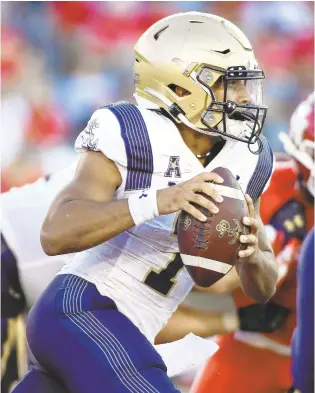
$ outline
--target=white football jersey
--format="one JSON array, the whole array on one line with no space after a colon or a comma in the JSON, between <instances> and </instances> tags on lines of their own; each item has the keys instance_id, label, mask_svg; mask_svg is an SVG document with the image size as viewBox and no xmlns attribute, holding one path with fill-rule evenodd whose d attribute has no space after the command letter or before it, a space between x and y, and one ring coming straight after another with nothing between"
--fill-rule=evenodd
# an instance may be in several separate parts
<instances>
[{"instance_id":1,"label":"white football jersey","mask_svg":"<svg viewBox=\"0 0 315 393\"><path fill-rule=\"evenodd\" d=\"M52 256L47 256L43 251L40 242L40 232L42 224L52 201L60 190L73 178L77 163L77 159L72 165L64 169L53 174L48 178L41 178L35 182L21 187L15 187L5 193L0 195L1 213L1 225L2 235L16 258L22 288L26 297L28 306L32 306L37 299L62 266L69 261L70 255Z\"/></svg>"},{"instance_id":2,"label":"white football jersey","mask_svg":"<svg viewBox=\"0 0 315 393\"><path fill-rule=\"evenodd\" d=\"M158 190L190 179L200 173L221 166L229 168L239 180L240 185L256 200L266 186L272 173L273 155L267 140L263 138L263 152L259 155L252 154L245 143L227 141L219 154L204 168L196 157L185 144L175 124L160 112L126 103L121 103L96 110L86 128L76 139L76 149L80 151L89 150L100 151L116 163L122 178L122 185L116 190L115 199L125 199L133 193L150 188ZM119 310L123 313L152 341L192 288L193 283L179 256L176 232L176 213L160 217L128 230L98 246L76 254L72 262L62 268L61 274L69 273L77 275L95 284L99 292L114 300Z\"/></svg>"}]
</instances>

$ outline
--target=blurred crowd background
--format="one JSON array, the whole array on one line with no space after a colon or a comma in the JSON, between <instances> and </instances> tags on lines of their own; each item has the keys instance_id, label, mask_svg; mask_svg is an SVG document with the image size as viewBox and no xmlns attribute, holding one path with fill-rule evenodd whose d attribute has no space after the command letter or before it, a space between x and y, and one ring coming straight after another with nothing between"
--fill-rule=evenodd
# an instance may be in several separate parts
<instances>
[{"instance_id":1,"label":"blurred crowd background","mask_svg":"<svg viewBox=\"0 0 315 393\"><path fill-rule=\"evenodd\" d=\"M41 175L60 169L70 163L74 156L73 143L77 135L85 126L92 112L101 106L123 99L132 101L133 83L132 69L133 61L133 47L140 34L155 21L173 13L192 10L212 13L225 17L239 26L248 36L253 45L258 59L266 75L264 99L269 108L265 132L275 151L282 151L277 136L280 131L287 131L290 117L297 104L314 89L314 19L314 2L288 2L284 1L240 2L191 1L157 2L116 1L110 2L48 2L44 1L24 2L2 2L1 55L2 98L1 129L1 161L2 191L34 180Z\"/></svg>"}]
</instances>

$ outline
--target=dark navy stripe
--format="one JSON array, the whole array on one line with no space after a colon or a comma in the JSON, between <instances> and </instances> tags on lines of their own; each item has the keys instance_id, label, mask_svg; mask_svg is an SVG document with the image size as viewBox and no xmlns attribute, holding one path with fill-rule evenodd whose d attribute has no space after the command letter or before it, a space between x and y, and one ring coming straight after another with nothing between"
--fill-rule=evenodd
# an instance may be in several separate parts
<instances>
[{"instance_id":1,"label":"dark navy stripe","mask_svg":"<svg viewBox=\"0 0 315 393\"><path fill-rule=\"evenodd\" d=\"M116 117L120 123L121 131L121 135L124 141L127 158L127 167L128 171L125 188L126 191L131 190L143 189L150 188L152 179L153 169L153 156L152 149L148 132L146 125L140 112L136 106L128 103L120 103L116 105L112 105L107 107Z\"/></svg>"},{"instance_id":2,"label":"dark navy stripe","mask_svg":"<svg viewBox=\"0 0 315 393\"><path fill-rule=\"evenodd\" d=\"M117 377L122 385L131 393L160 393L138 370L131 357L131 356L120 341L103 322L95 316L95 310L90 311L83 309L83 304L85 296L85 291L88 291L91 284L82 278L72 275L68 282L68 290L64 291L62 301L62 309L68 320L63 320L64 325L68 327L76 336L82 332L84 333L83 341L103 365L105 360ZM128 336L130 326L126 326L126 333Z\"/></svg>"},{"instance_id":3,"label":"dark navy stripe","mask_svg":"<svg viewBox=\"0 0 315 393\"><path fill-rule=\"evenodd\" d=\"M263 147L258 159L256 167L252 176L248 184L246 193L247 192L251 197L255 203L262 193L272 173L273 163L273 153L268 141L264 136L260 137Z\"/></svg>"}]
</instances>

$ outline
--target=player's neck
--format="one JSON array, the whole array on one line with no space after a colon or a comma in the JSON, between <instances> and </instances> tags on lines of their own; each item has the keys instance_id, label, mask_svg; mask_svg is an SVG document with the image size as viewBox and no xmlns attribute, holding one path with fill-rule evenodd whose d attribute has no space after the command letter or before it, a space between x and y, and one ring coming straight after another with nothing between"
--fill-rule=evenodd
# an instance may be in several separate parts
<instances>
[{"instance_id":1,"label":"player's neck","mask_svg":"<svg viewBox=\"0 0 315 393\"><path fill-rule=\"evenodd\" d=\"M184 141L187 146L192 152L195 156L205 157L211 150L214 145L220 140L220 136L211 136L200 133L190 128L183 124L179 124L178 127L180 133Z\"/></svg>"}]
</instances>

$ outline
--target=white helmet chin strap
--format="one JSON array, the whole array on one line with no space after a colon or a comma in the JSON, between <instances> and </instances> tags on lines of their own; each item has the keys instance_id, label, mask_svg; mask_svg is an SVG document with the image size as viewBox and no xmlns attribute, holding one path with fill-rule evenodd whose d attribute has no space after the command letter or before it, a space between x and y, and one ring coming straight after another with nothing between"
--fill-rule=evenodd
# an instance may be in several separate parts
<instances>
[{"instance_id":1,"label":"white helmet chin strap","mask_svg":"<svg viewBox=\"0 0 315 393\"><path fill-rule=\"evenodd\" d=\"M310 170L310 175L307 181L307 187L310 193L314 196L315 176L315 167L314 162L309 154L306 153L305 149L308 147L314 150L315 144L314 142L306 140L301 142L302 150L299 149L298 149L287 134L283 132L279 132L279 138L283 144L284 149L288 154L292 156L298 161L305 167ZM303 151L303 147L304 147L304 151ZM304 142L304 146L303 145Z\"/></svg>"}]
</instances>

